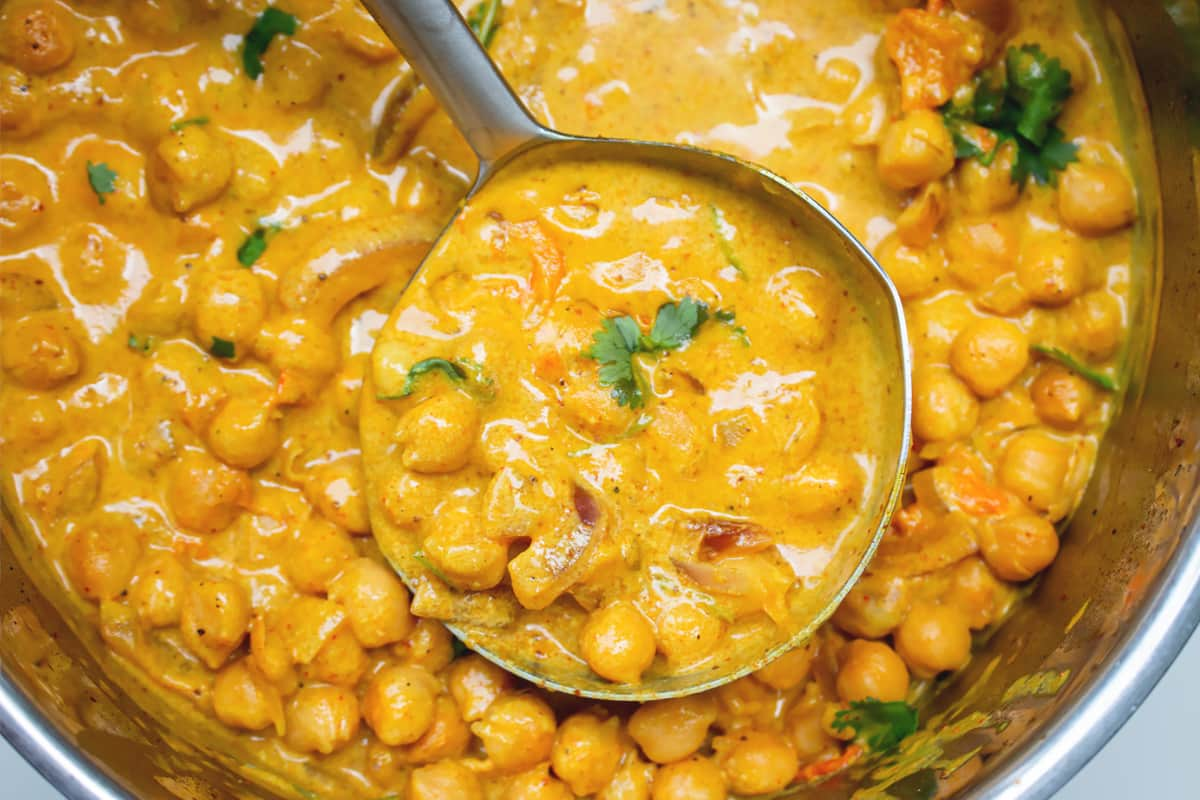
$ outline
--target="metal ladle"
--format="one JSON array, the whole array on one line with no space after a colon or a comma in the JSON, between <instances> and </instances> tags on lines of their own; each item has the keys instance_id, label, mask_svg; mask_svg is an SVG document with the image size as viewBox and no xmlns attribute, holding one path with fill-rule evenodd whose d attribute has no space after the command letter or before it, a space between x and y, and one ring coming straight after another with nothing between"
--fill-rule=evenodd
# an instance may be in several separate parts
<instances>
[{"instance_id":1,"label":"metal ladle","mask_svg":"<svg viewBox=\"0 0 1200 800\"><path fill-rule=\"evenodd\" d=\"M610 160L650 164L702 177L759 198L800 225L812 242L826 248L849 281L861 288L861 308L873 320L884 356L892 362L893 400L888 417L888 452L878 454L880 475L863 525L846 535L814 591L813 616L788 640L739 660L730 659L722 669L645 679L637 684L611 684L584 670L558 675L533 657L480 645L484 630L459 621L447 627L476 651L511 672L545 688L605 700L644 701L684 695L714 688L747 674L807 639L832 613L868 564L900 498L910 443L911 367L900 298L887 276L862 245L824 208L784 179L764 169L725 155L681 145L572 136L544 127L529 114L454 6L447 0L363 0L365 4L457 126L478 157L479 170L465 203L497 174L532 155L567 160ZM379 543L394 566L407 562ZM415 577L396 569L411 586ZM377 503L372 503L372 517L378 519Z\"/></svg>"}]
</instances>

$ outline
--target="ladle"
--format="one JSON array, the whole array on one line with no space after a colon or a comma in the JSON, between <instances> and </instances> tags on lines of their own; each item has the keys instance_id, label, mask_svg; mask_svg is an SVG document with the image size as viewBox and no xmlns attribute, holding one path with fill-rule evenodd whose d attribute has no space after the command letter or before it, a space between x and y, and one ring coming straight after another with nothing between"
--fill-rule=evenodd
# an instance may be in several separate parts
<instances>
[{"instance_id":1,"label":"ladle","mask_svg":"<svg viewBox=\"0 0 1200 800\"><path fill-rule=\"evenodd\" d=\"M863 246L824 208L784 179L764 169L729 156L687 146L567 135L541 125L527 111L456 8L447 0L363 0L365 4L457 126L478 157L479 170L465 203L498 173L535 152L541 158L620 160L652 164L704 177L743 192L754 193L800 225L807 235L839 256L839 268L862 289L861 303L875 322L882 346L892 365L894 412L890 417L887 452L878 453L881 479L875 491L874 505L864 524L843 539L837 554L813 591L818 593L812 618L786 641L719 670L645 679L637 684L614 684L582 671L559 675L532 656L500 652L480 644L481 631L460 621L447 627L470 647L512 673L549 689L605 700L644 701L690 694L720 686L759 668L806 639L834 610L869 562L900 497L910 443L908 429L911 402L910 359L900 298L887 276ZM394 566L404 563L383 546ZM412 586L415 575L400 575Z\"/></svg>"}]
</instances>

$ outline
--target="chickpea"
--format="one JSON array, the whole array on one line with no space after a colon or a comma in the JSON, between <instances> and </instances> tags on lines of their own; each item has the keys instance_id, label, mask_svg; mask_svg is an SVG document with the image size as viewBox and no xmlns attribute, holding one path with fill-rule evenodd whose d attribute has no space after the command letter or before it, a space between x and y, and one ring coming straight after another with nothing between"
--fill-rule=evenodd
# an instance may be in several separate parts
<instances>
[{"instance_id":1,"label":"chickpea","mask_svg":"<svg viewBox=\"0 0 1200 800\"><path fill-rule=\"evenodd\" d=\"M274 683L294 688L297 679L288 643L273 622L269 622L263 615L254 615L250 627L250 656L257 670Z\"/></svg>"},{"instance_id":2,"label":"chickpea","mask_svg":"<svg viewBox=\"0 0 1200 800\"><path fill-rule=\"evenodd\" d=\"M346 564L357 557L357 552L349 536L338 527L318 517L314 517L306 521L296 530L288 551L288 557L283 564L285 573L297 590L307 593L322 594L328 590L331 581L340 574Z\"/></svg>"},{"instance_id":3,"label":"chickpea","mask_svg":"<svg viewBox=\"0 0 1200 800\"><path fill-rule=\"evenodd\" d=\"M244 658L229 664L218 673L212 688L212 703L214 715L226 726L249 731L258 731L274 724L279 731L283 724L283 706L277 690L251 666L249 659Z\"/></svg>"},{"instance_id":4,"label":"chickpea","mask_svg":"<svg viewBox=\"0 0 1200 800\"><path fill-rule=\"evenodd\" d=\"M726 785L722 771L710 760L697 755L686 760L672 763L658 769L652 788L652 800L726 800Z\"/></svg>"},{"instance_id":5,"label":"chickpea","mask_svg":"<svg viewBox=\"0 0 1200 800\"><path fill-rule=\"evenodd\" d=\"M303 687L287 703L285 714L286 724L286 740L289 746L303 752L316 752L327 755L342 748L354 738L359 729L359 704L352 690L343 687Z\"/></svg>"},{"instance_id":6,"label":"chickpea","mask_svg":"<svg viewBox=\"0 0 1200 800\"><path fill-rule=\"evenodd\" d=\"M946 259L940 248L932 246L916 248L905 245L898 237L889 237L881 246L876 254L881 264L895 285L902 299L907 300L918 298L936 291L944 279L947 271Z\"/></svg>"},{"instance_id":7,"label":"chickpea","mask_svg":"<svg viewBox=\"0 0 1200 800\"><path fill-rule=\"evenodd\" d=\"M409 609L409 595L404 586L389 568L368 558L358 558L346 564L340 575L329 584L329 599L343 606L356 636L366 647L378 647L400 641L413 631L414 621Z\"/></svg>"},{"instance_id":8,"label":"chickpea","mask_svg":"<svg viewBox=\"0 0 1200 800\"><path fill-rule=\"evenodd\" d=\"M659 764L664 764L679 761L692 755L705 743L710 727L717 718L717 711L711 695L702 694L651 702L640 705L629 719L627 726L629 734L639 746L648 759Z\"/></svg>"},{"instance_id":9,"label":"chickpea","mask_svg":"<svg viewBox=\"0 0 1200 800\"><path fill-rule=\"evenodd\" d=\"M13 160L0 161L0 231L9 236L15 236L35 227L42 219L48 204L52 202L52 193L46 177L37 167L25 162Z\"/></svg>"},{"instance_id":10,"label":"chickpea","mask_svg":"<svg viewBox=\"0 0 1200 800\"><path fill-rule=\"evenodd\" d=\"M28 75L21 70L7 64L0 63L0 133L13 138L24 138L32 135L40 129L44 120L43 103L41 93L37 91Z\"/></svg>"},{"instance_id":11,"label":"chickpea","mask_svg":"<svg viewBox=\"0 0 1200 800\"><path fill-rule=\"evenodd\" d=\"M560 385L559 397L563 416L567 424L598 441L608 441L629 429L637 417L633 410L616 402L610 389L601 385L598 379L598 367L592 363L587 369L570 372L563 380L566 384Z\"/></svg>"},{"instance_id":12,"label":"chickpea","mask_svg":"<svg viewBox=\"0 0 1200 800\"><path fill-rule=\"evenodd\" d=\"M955 162L955 149L949 133L940 115L930 110L914 110L891 124L885 132L878 153L878 174L886 185L897 190L913 189L942 177L953 169Z\"/></svg>"},{"instance_id":13,"label":"chickpea","mask_svg":"<svg viewBox=\"0 0 1200 800\"><path fill-rule=\"evenodd\" d=\"M76 44L76 33L70 15L56 3L45 0L30 2L13 3L0 17L0 53L17 67L27 72L41 74L53 71L65 65L74 56Z\"/></svg>"},{"instance_id":14,"label":"chickpea","mask_svg":"<svg viewBox=\"0 0 1200 800\"><path fill-rule=\"evenodd\" d=\"M326 518L352 533L363 534L370 532L370 521L365 495L365 481L361 461L358 457L347 457L324 465L315 470L304 486L306 496Z\"/></svg>"},{"instance_id":15,"label":"chickpea","mask_svg":"<svg viewBox=\"0 0 1200 800\"><path fill-rule=\"evenodd\" d=\"M972 630L978 630L986 627L994 621L1002 611L1002 586L984 560L978 557L971 557L964 560L954 567L951 573L952 582L946 598L946 602L957 607L967 615ZM981 542L986 534L980 533Z\"/></svg>"},{"instance_id":16,"label":"chickpea","mask_svg":"<svg viewBox=\"0 0 1200 800\"><path fill-rule=\"evenodd\" d=\"M794 513L802 515L818 515L831 514L842 508L856 506L860 500L862 488L862 470L849 458L839 455L818 457L785 479L789 506Z\"/></svg>"},{"instance_id":17,"label":"chickpea","mask_svg":"<svg viewBox=\"0 0 1200 800\"><path fill-rule=\"evenodd\" d=\"M442 761L431 765L417 768L410 774L406 796L408 800L483 800L484 796L482 787L476 774L455 761Z\"/></svg>"},{"instance_id":18,"label":"chickpea","mask_svg":"<svg viewBox=\"0 0 1200 800\"><path fill-rule=\"evenodd\" d=\"M550 758L555 738L556 722L553 710L540 698L530 694L504 695L492 703L483 718L470 726L471 730L481 741L488 758L497 769L503 772L520 772Z\"/></svg>"},{"instance_id":19,"label":"chickpea","mask_svg":"<svg viewBox=\"0 0 1200 800\"><path fill-rule=\"evenodd\" d=\"M1030 579L1050 565L1058 554L1059 538L1054 526L1047 519L1031 514L1023 514L1017 516L988 520L982 527L980 533L980 547L987 564L1001 579L1014 582L1022 582Z\"/></svg>"},{"instance_id":20,"label":"chickpea","mask_svg":"<svg viewBox=\"0 0 1200 800\"><path fill-rule=\"evenodd\" d=\"M1053 437L1044 431L1027 430L1014 435L1006 448L999 467L998 474L1001 484L1018 495L1037 510L1045 512L1061 505L1066 477L1071 463L1073 450L1070 445Z\"/></svg>"},{"instance_id":21,"label":"chickpea","mask_svg":"<svg viewBox=\"0 0 1200 800\"><path fill-rule=\"evenodd\" d=\"M809 762L830 751L838 745L825 729L823 721L823 706L814 707L802 707L792 714L787 721L786 729L788 737L801 762Z\"/></svg>"},{"instance_id":22,"label":"chickpea","mask_svg":"<svg viewBox=\"0 0 1200 800\"><path fill-rule=\"evenodd\" d=\"M777 732L764 730L742 730L725 738L731 740L726 746L719 749L719 759L730 790L738 795L752 795L772 793L784 789L795 777L799 768L799 760L790 742Z\"/></svg>"},{"instance_id":23,"label":"chickpea","mask_svg":"<svg viewBox=\"0 0 1200 800\"><path fill-rule=\"evenodd\" d=\"M187 590L187 573L178 559L170 553L160 552L148 555L138 566L130 589L130 604L144 625L151 628L176 625L180 621L184 596Z\"/></svg>"},{"instance_id":24,"label":"chickpea","mask_svg":"<svg viewBox=\"0 0 1200 800\"><path fill-rule=\"evenodd\" d=\"M604 719L592 713L579 713L567 718L557 730L550 760L554 774L566 783L574 795L582 797L596 794L610 782L620 766L623 750L620 735L620 720L614 717Z\"/></svg>"},{"instance_id":25,"label":"chickpea","mask_svg":"<svg viewBox=\"0 0 1200 800\"><path fill-rule=\"evenodd\" d=\"M422 473L447 473L457 471L466 465L478 436L480 419L477 403L463 392L451 391L432 397L409 410L397 424L396 441L403 446L402 461L408 469Z\"/></svg>"},{"instance_id":26,"label":"chickpea","mask_svg":"<svg viewBox=\"0 0 1200 800\"><path fill-rule=\"evenodd\" d=\"M756 679L774 689L781 691L793 689L803 684L810 677L815 650L813 642L809 641L781 655L772 662L754 673Z\"/></svg>"},{"instance_id":27,"label":"chickpea","mask_svg":"<svg viewBox=\"0 0 1200 800\"><path fill-rule=\"evenodd\" d=\"M265 322L254 344L256 355L271 365L279 374L277 400L282 404L297 404L311 401L339 366L339 350L330 331L317 321L304 317L280 317Z\"/></svg>"},{"instance_id":28,"label":"chickpea","mask_svg":"<svg viewBox=\"0 0 1200 800\"><path fill-rule=\"evenodd\" d=\"M1124 326L1124 312L1119 300L1106 291L1100 290L1087 293L1073 301L1068 308L1068 317L1074 346L1095 358L1102 359L1111 356L1121 343Z\"/></svg>"},{"instance_id":29,"label":"chickpea","mask_svg":"<svg viewBox=\"0 0 1200 800\"><path fill-rule=\"evenodd\" d=\"M435 702L433 721L424 735L405 750L404 755L406 762L413 764L431 763L439 760L463 756L471 745L472 735L453 700L445 695L439 695Z\"/></svg>"},{"instance_id":30,"label":"chickpea","mask_svg":"<svg viewBox=\"0 0 1200 800\"><path fill-rule=\"evenodd\" d=\"M828 344L835 328L840 305L839 296L829 278L818 271L807 267L792 266L779 270L767 280L767 294L778 303L778 319L783 325L783 333L800 347L810 350L820 350Z\"/></svg>"},{"instance_id":31,"label":"chickpea","mask_svg":"<svg viewBox=\"0 0 1200 800\"><path fill-rule=\"evenodd\" d=\"M1041 305L1053 307L1064 305L1083 291L1086 274L1086 265L1082 245L1073 234L1063 233L1039 236L1023 246L1017 268L1017 279L1031 300Z\"/></svg>"},{"instance_id":32,"label":"chickpea","mask_svg":"<svg viewBox=\"0 0 1200 800\"><path fill-rule=\"evenodd\" d=\"M182 608L180 626L184 643L211 669L218 669L245 638L250 622L249 601L244 590L240 585L227 581L197 581L192 583Z\"/></svg>"},{"instance_id":33,"label":"chickpea","mask_svg":"<svg viewBox=\"0 0 1200 800\"><path fill-rule=\"evenodd\" d=\"M913 378L913 411L912 424L914 434L925 442L955 441L969 436L975 428L979 414L979 403L969 387L952 372L943 367L928 367L917 368Z\"/></svg>"},{"instance_id":34,"label":"chickpea","mask_svg":"<svg viewBox=\"0 0 1200 800\"><path fill-rule=\"evenodd\" d=\"M924 248L928 246L948 212L947 188L941 180L926 184L905 208L896 221L896 235L905 245L915 248Z\"/></svg>"},{"instance_id":35,"label":"chickpea","mask_svg":"<svg viewBox=\"0 0 1200 800\"><path fill-rule=\"evenodd\" d=\"M206 126L188 126L163 137L151 153L147 175L151 195L164 210L183 215L219 198L231 181L234 171L233 150L217 135L210 132Z\"/></svg>"},{"instance_id":36,"label":"chickpea","mask_svg":"<svg viewBox=\"0 0 1200 800\"><path fill-rule=\"evenodd\" d=\"M59 400L42 393L20 395L15 392L4 397L0 405L0 444L15 446L32 445L48 441L53 438L62 430L63 407Z\"/></svg>"},{"instance_id":37,"label":"chickpea","mask_svg":"<svg viewBox=\"0 0 1200 800\"><path fill-rule=\"evenodd\" d=\"M206 453L190 450L184 452L177 463L167 493L167 500L176 520L181 526L198 532L213 533L227 528L238 514L241 506L249 499L253 487L246 472L229 468Z\"/></svg>"},{"instance_id":38,"label":"chickpea","mask_svg":"<svg viewBox=\"0 0 1200 800\"><path fill-rule=\"evenodd\" d=\"M234 351L232 360L238 360L251 353L265 313L265 299L259 280L253 272L241 267L209 273L198 282L193 302L195 334L200 345L208 351L216 338L233 343Z\"/></svg>"},{"instance_id":39,"label":"chickpea","mask_svg":"<svg viewBox=\"0 0 1200 800\"><path fill-rule=\"evenodd\" d=\"M394 647L396 654L406 662L422 666L432 673L439 672L452 662L454 657L453 644L453 637L445 627L435 619L417 619L415 625L404 641Z\"/></svg>"},{"instance_id":40,"label":"chickpea","mask_svg":"<svg viewBox=\"0 0 1200 800\"><path fill-rule=\"evenodd\" d=\"M950 353L950 364L955 373L980 397L989 398L1000 394L1021 374L1029 360L1029 346L1024 332L1013 323L993 318L982 318L969 323L954 339Z\"/></svg>"},{"instance_id":41,"label":"chickpea","mask_svg":"<svg viewBox=\"0 0 1200 800\"><path fill-rule=\"evenodd\" d=\"M640 760L633 754L628 754L611 781L596 795L596 800L650 800L651 786L654 777L655 767Z\"/></svg>"},{"instance_id":42,"label":"chickpea","mask_svg":"<svg viewBox=\"0 0 1200 800\"><path fill-rule=\"evenodd\" d=\"M453 661L446 676L446 681L449 692L461 710L463 718L469 721L475 721L482 718L492 703L512 687L511 676L504 670L479 655L471 654Z\"/></svg>"},{"instance_id":43,"label":"chickpea","mask_svg":"<svg viewBox=\"0 0 1200 800\"><path fill-rule=\"evenodd\" d=\"M1132 223L1136 215L1133 185L1124 172L1115 167L1077 162L1069 165L1060 177L1058 189L1058 212L1068 227L1082 235L1098 236L1114 232Z\"/></svg>"},{"instance_id":44,"label":"chickpea","mask_svg":"<svg viewBox=\"0 0 1200 800\"><path fill-rule=\"evenodd\" d=\"M1017 153L1016 145L1010 141L1001 145L994 159L987 165L982 164L979 159L967 159L960 163L954 179L965 209L970 213L983 214L1005 209L1016 203L1021 188L1011 177Z\"/></svg>"},{"instance_id":45,"label":"chickpea","mask_svg":"<svg viewBox=\"0 0 1200 800\"><path fill-rule=\"evenodd\" d=\"M597 609L590 614L580 634L580 651L593 671L610 681L635 684L654 659L656 644L653 628L638 609L630 603L618 602Z\"/></svg>"},{"instance_id":46,"label":"chickpea","mask_svg":"<svg viewBox=\"0 0 1200 800\"><path fill-rule=\"evenodd\" d=\"M993 215L986 217L955 220L946 230L946 245L949 262L949 271L957 280L969 289L978 290L989 287L1014 268L1020 248L1016 225L1012 217L1005 215Z\"/></svg>"},{"instance_id":47,"label":"chickpea","mask_svg":"<svg viewBox=\"0 0 1200 800\"><path fill-rule=\"evenodd\" d=\"M230 466L243 469L251 469L264 463L280 447L281 433L277 412L263 400L251 397L235 396L227 401L210 424L207 438L209 446L216 456Z\"/></svg>"},{"instance_id":48,"label":"chickpea","mask_svg":"<svg viewBox=\"0 0 1200 800\"><path fill-rule=\"evenodd\" d=\"M433 721L437 684L431 674L417 666L396 666L384 669L371 679L362 700L363 717L379 739L387 745L398 746L415 742L427 731Z\"/></svg>"},{"instance_id":49,"label":"chickpea","mask_svg":"<svg viewBox=\"0 0 1200 800\"><path fill-rule=\"evenodd\" d=\"M292 38L282 38L272 45L263 56L263 85L276 99L278 103L290 106L306 106L319 102L329 83L327 71L320 53L302 42Z\"/></svg>"},{"instance_id":50,"label":"chickpea","mask_svg":"<svg viewBox=\"0 0 1200 800\"><path fill-rule=\"evenodd\" d=\"M915 605L895 633L895 643L896 651L917 677L930 678L940 672L961 669L970 659L971 641L969 622L963 612L951 606L922 602Z\"/></svg>"},{"instance_id":51,"label":"chickpea","mask_svg":"<svg viewBox=\"0 0 1200 800\"><path fill-rule=\"evenodd\" d=\"M551 776L546 765L542 765L517 776L510 782L503 796L505 800L574 800L573 794L564 783Z\"/></svg>"},{"instance_id":52,"label":"chickpea","mask_svg":"<svg viewBox=\"0 0 1200 800\"><path fill-rule=\"evenodd\" d=\"M681 601L672 604L663 609L656 619L658 648L669 661L678 664L686 664L712 652L725 628L721 620L708 610L693 602Z\"/></svg>"},{"instance_id":53,"label":"chickpea","mask_svg":"<svg viewBox=\"0 0 1200 800\"><path fill-rule=\"evenodd\" d=\"M306 595L300 595L295 597L274 615L275 626L283 646L293 663L306 664L312 661L333 636L345 632L348 622L345 609L333 601Z\"/></svg>"},{"instance_id":54,"label":"chickpea","mask_svg":"<svg viewBox=\"0 0 1200 800\"><path fill-rule=\"evenodd\" d=\"M46 390L54 388L78 374L81 368L81 350L64 317L56 311L38 311L4 325L0 345L0 356L4 367L16 383L30 388Z\"/></svg>"},{"instance_id":55,"label":"chickpea","mask_svg":"<svg viewBox=\"0 0 1200 800\"><path fill-rule=\"evenodd\" d=\"M141 550L136 531L132 524L115 520L105 520L95 524L79 526L66 540L66 564L68 573L80 594L89 600L98 601L114 600L125 592L134 574Z\"/></svg>"},{"instance_id":56,"label":"chickpea","mask_svg":"<svg viewBox=\"0 0 1200 800\"><path fill-rule=\"evenodd\" d=\"M1041 419L1050 424L1062 428L1070 428L1082 421L1095 405L1095 391L1090 382L1060 364L1052 363L1044 366L1030 386L1030 396Z\"/></svg>"},{"instance_id":57,"label":"chickpea","mask_svg":"<svg viewBox=\"0 0 1200 800\"><path fill-rule=\"evenodd\" d=\"M860 639L851 642L842 650L837 680L838 696L845 702L861 701L870 698L886 702L904 700L908 692L909 674L904 662L888 644Z\"/></svg>"},{"instance_id":58,"label":"chickpea","mask_svg":"<svg viewBox=\"0 0 1200 800\"><path fill-rule=\"evenodd\" d=\"M300 672L305 681L311 683L323 683L353 687L368 669L369 663L366 652L350 630L343 628L333 633L316 654L312 660L302 666Z\"/></svg>"},{"instance_id":59,"label":"chickpea","mask_svg":"<svg viewBox=\"0 0 1200 800\"><path fill-rule=\"evenodd\" d=\"M449 580L456 588L480 592L497 586L505 576L508 565L508 547L504 542L481 533L479 515L472 506L456 505L445 509L429 521L428 531L422 543L423 553Z\"/></svg>"}]
</instances>

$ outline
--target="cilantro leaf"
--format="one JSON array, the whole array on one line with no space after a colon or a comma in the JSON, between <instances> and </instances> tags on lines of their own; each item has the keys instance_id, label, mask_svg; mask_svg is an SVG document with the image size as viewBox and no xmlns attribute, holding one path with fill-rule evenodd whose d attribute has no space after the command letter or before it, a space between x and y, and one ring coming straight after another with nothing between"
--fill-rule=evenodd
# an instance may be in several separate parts
<instances>
[{"instance_id":1,"label":"cilantro leaf","mask_svg":"<svg viewBox=\"0 0 1200 800\"><path fill-rule=\"evenodd\" d=\"M648 334L643 334L636 320L628 315L603 320L601 330L593 334L593 344L583 355L600 362L599 375L601 385L612 388L612 395L621 405L636 409L643 407L645 400L644 380L634 360L637 354L653 354L681 348L691 341L700 325L710 318L710 312L705 304L690 297L684 297L681 301L664 303L657 311L655 320ZM715 316L720 322L730 325L736 335L748 345L744 328L734 325L734 316L732 311L718 311Z\"/></svg>"},{"instance_id":2,"label":"cilantro leaf","mask_svg":"<svg viewBox=\"0 0 1200 800\"><path fill-rule=\"evenodd\" d=\"M271 5L262 12L244 38L242 50L243 65L246 73L251 79L256 79L263 73L262 57L276 35L294 36L298 26L298 21L296 17Z\"/></svg>"},{"instance_id":3,"label":"cilantro leaf","mask_svg":"<svg viewBox=\"0 0 1200 800\"><path fill-rule=\"evenodd\" d=\"M1048 57L1037 44L1027 44L1017 48L1009 48L1006 55L1007 93L1021 108L1021 114L1015 126L1016 131L1027 140L1040 147L1045 143L1053 121L1057 119L1072 91L1070 72L1064 68L1058 59Z\"/></svg>"},{"instance_id":4,"label":"cilantro leaf","mask_svg":"<svg viewBox=\"0 0 1200 800\"><path fill-rule=\"evenodd\" d=\"M239 247L237 253L237 259L243 266L248 268L253 266L266 250L269 239L273 234L281 230L281 226L274 224L265 226L259 225Z\"/></svg>"},{"instance_id":5,"label":"cilantro leaf","mask_svg":"<svg viewBox=\"0 0 1200 800\"><path fill-rule=\"evenodd\" d=\"M480 41L484 48L489 48L499 27L499 19L501 7L501 0L482 0L474 6L468 14L466 20L468 25Z\"/></svg>"},{"instance_id":6,"label":"cilantro leaf","mask_svg":"<svg viewBox=\"0 0 1200 800\"><path fill-rule=\"evenodd\" d=\"M213 336L209 351L213 356L224 359L233 359L236 354L235 342Z\"/></svg>"},{"instance_id":7,"label":"cilantro leaf","mask_svg":"<svg viewBox=\"0 0 1200 800\"><path fill-rule=\"evenodd\" d=\"M1040 344L1035 344L1030 347L1035 352L1058 362L1087 380L1108 391L1114 392L1118 390L1118 385L1114 379L1105 373L1090 368L1068 352L1059 348Z\"/></svg>"},{"instance_id":8,"label":"cilantro leaf","mask_svg":"<svg viewBox=\"0 0 1200 800\"><path fill-rule=\"evenodd\" d=\"M644 395L639 374L633 361L633 356L641 350L641 331L636 321L627 315L603 320L601 330L593 334L593 344L585 354L600 363L599 376L601 385L612 388L612 395L620 405L638 409L644 405Z\"/></svg>"},{"instance_id":9,"label":"cilantro leaf","mask_svg":"<svg viewBox=\"0 0 1200 800\"><path fill-rule=\"evenodd\" d=\"M659 308L649 336L643 341L643 349L650 351L672 350L682 347L692 339L699 326L708 319L709 313L706 305L686 296L678 303L666 303Z\"/></svg>"},{"instance_id":10,"label":"cilantro leaf","mask_svg":"<svg viewBox=\"0 0 1200 800\"><path fill-rule=\"evenodd\" d=\"M1057 59L1048 57L1036 43L1009 48L1003 64L982 73L973 84L962 88L951 102L942 107L943 118L954 142L957 158L976 158L985 166L991 164L1003 143L1010 140L1017 147L1011 176L1014 183L1023 184L1031 177L1042 185L1055 183L1059 172L1076 159L1078 149L1055 123L1072 91L1070 74Z\"/></svg>"},{"instance_id":11,"label":"cilantro leaf","mask_svg":"<svg viewBox=\"0 0 1200 800\"><path fill-rule=\"evenodd\" d=\"M96 195L100 205L106 205L106 195L114 193L116 189L115 185L118 175L104 163L94 164L89 160L86 164L87 175L90 186Z\"/></svg>"},{"instance_id":12,"label":"cilantro leaf","mask_svg":"<svg viewBox=\"0 0 1200 800\"><path fill-rule=\"evenodd\" d=\"M835 731L852 730L856 738L874 752L885 752L895 748L902 740L916 731L918 727L918 715L916 709L903 702L884 702L869 698L862 701L851 702L849 709L836 712L831 728Z\"/></svg>"},{"instance_id":13,"label":"cilantro leaf","mask_svg":"<svg viewBox=\"0 0 1200 800\"><path fill-rule=\"evenodd\" d=\"M210 120L206 115L197 117L180 120L173 122L169 127L172 132L179 132L188 127L195 126L203 126L208 124Z\"/></svg>"},{"instance_id":14,"label":"cilantro leaf","mask_svg":"<svg viewBox=\"0 0 1200 800\"><path fill-rule=\"evenodd\" d=\"M462 367L451 361L440 358L431 358L416 362L408 371L405 383L399 395L401 398L410 396L415 390L420 377L432 371L441 371L452 383L460 383L466 379L466 373Z\"/></svg>"}]
</instances>

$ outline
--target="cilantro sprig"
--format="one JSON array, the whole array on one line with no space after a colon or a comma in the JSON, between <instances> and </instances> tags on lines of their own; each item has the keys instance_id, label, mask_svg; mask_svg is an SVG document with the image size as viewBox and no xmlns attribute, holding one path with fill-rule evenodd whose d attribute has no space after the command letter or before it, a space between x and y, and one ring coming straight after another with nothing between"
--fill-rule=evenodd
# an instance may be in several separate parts
<instances>
[{"instance_id":1,"label":"cilantro sprig","mask_svg":"<svg viewBox=\"0 0 1200 800\"><path fill-rule=\"evenodd\" d=\"M686 297L678 302L669 302L659 307L649 333L643 333L636 320L628 315L603 320L601 330L593 334L593 345L585 352L586 356L599 362L599 376L601 385L609 387L613 397L621 405L636 409L642 408L645 403L645 381L634 359L640 354L654 354L682 348L693 339L699 327L711 317L707 305L690 297ZM732 312L717 311L717 318L727 324L733 319Z\"/></svg>"},{"instance_id":2,"label":"cilantro sprig","mask_svg":"<svg viewBox=\"0 0 1200 800\"><path fill-rule=\"evenodd\" d=\"M482 0L473 7L467 15L466 20L468 25L476 35L484 48L489 48L500 25L499 21L501 8L501 0Z\"/></svg>"},{"instance_id":3,"label":"cilantro sprig","mask_svg":"<svg viewBox=\"0 0 1200 800\"><path fill-rule=\"evenodd\" d=\"M293 36L298 28L298 21L296 17L273 6L269 6L257 17L254 24L244 37L242 52L243 66L247 75L252 79L257 79L263 72L262 58L276 35Z\"/></svg>"},{"instance_id":4,"label":"cilantro sprig","mask_svg":"<svg viewBox=\"0 0 1200 800\"><path fill-rule=\"evenodd\" d=\"M1117 383L1111 376L1087 366L1080 360L1068 352L1060 348L1041 344L1032 344L1031 349L1035 352L1058 362L1070 370L1103 389L1115 393L1119 388Z\"/></svg>"},{"instance_id":5,"label":"cilantro sprig","mask_svg":"<svg viewBox=\"0 0 1200 800\"><path fill-rule=\"evenodd\" d=\"M90 160L85 163L89 184L96 196L100 205L106 205L106 196L115 192L118 175L105 163L94 164Z\"/></svg>"},{"instance_id":6,"label":"cilantro sprig","mask_svg":"<svg viewBox=\"0 0 1200 800\"><path fill-rule=\"evenodd\" d=\"M848 709L837 712L832 723L833 731L852 730L857 740L873 752L885 752L893 749L906 737L916 732L918 725L918 712L911 706L901 701L885 702L869 698L862 701L851 702Z\"/></svg>"},{"instance_id":7,"label":"cilantro sprig","mask_svg":"<svg viewBox=\"0 0 1200 800\"><path fill-rule=\"evenodd\" d=\"M1055 183L1059 172L1076 159L1078 146L1068 141L1056 122L1072 92L1070 73L1057 58L1049 57L1036 43L1008 48L1004 62L983 73L941 110L952 135L958 158L977 158L987 166L1005 142L1014 142L1018 151L1011 175L1015 183L1024 184L1030 176L1042 185Z\"/></svg>"}]
</instances>

